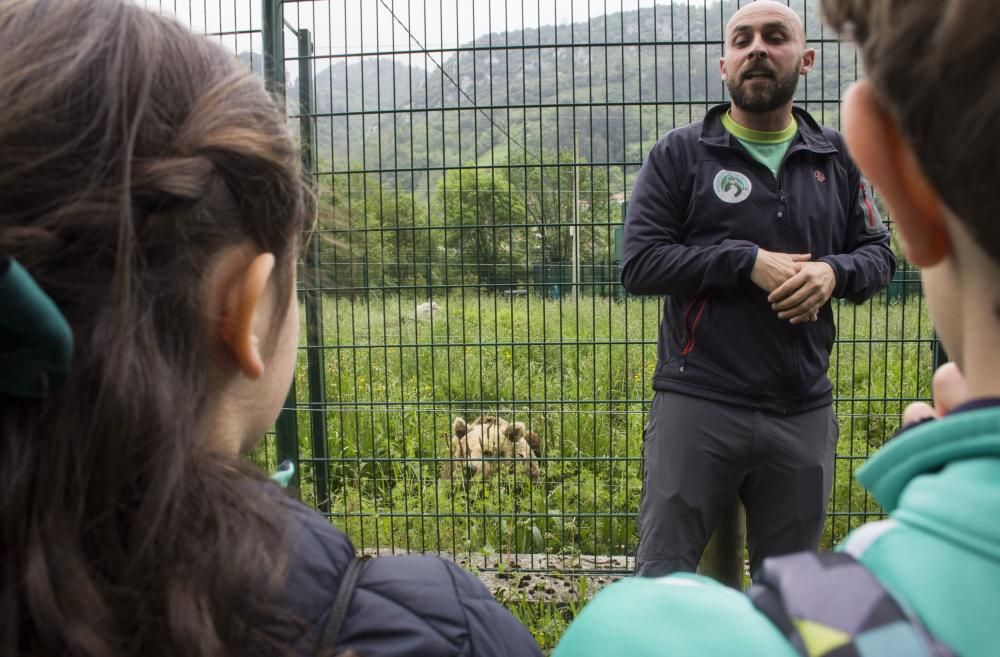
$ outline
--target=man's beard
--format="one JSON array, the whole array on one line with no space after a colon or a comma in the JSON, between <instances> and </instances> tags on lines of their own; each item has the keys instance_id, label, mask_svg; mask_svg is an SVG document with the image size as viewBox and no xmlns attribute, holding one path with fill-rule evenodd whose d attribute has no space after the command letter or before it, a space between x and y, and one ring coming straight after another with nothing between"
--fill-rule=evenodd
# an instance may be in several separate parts
<instances>
[{"instance_id":1,"label":"man's beard","mask_svg":"<svg viewBox=\"0 0 1000 657\"><path fill-rule=\"evenodd\" d=\"M746 89L743 84L746 80L745 74L736 79L732 78L727 79L727 85L734 105L741 110L752 113L761 113L773 111L783 106L793 99L797 87L799 76L798 71L793 71L784 77L776 76L770 79L771 85L762 85L763 88L752 91Z\"/></svg>"}]
</instances>

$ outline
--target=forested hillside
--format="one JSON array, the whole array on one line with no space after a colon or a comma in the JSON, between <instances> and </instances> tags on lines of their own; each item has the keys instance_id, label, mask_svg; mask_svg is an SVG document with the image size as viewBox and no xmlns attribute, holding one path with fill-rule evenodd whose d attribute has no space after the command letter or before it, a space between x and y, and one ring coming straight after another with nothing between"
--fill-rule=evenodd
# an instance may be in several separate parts
<instances>
[{"instance_id":1,"label":"forested hillside","mask_svg":"<svg viewBox=\"0 0 1000 657\"><path fill-rule=\"evenodd\" d=\"M580 278L610 292L616 278L614 228L621 220L623 204L646 151L666 130L700 117L709 106L727 99L718 71L724 25L736 0L704 5L666 4L561 25L484 35L456 49L391 56L387 45L375 46L376 55L347 58L317 57L313 89L322 226L335 240L324 257L325 286L355 291L476 283L501 287L546 286L550 280L569 281L574 269ZM811 2L806 17L807 36L818 53L817 67L800 86L797 99L827 124L837 125L840 91L858 76L853 49L824 34ZM292 117L298 114L299 80L292 80L287 89ZM574 238L580 243L577 264L573 265Z\"/></svg>"}]
</instances>

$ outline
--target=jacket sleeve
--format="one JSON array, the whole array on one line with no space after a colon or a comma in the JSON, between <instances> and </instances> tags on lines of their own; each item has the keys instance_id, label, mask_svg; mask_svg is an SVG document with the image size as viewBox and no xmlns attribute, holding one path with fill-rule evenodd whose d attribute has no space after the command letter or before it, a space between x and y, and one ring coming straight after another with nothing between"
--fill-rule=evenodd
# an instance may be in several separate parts
<instances>
[{"instance_id":1,"label":"jacket sleeve","mask_svg":"<svg viewBox=\"0 0 1000 657\"><path fill-rule=\"evenodd\" d=\"M695 296L710 289L731 288L750 276L757 254L757 246L749 241L727 239L716 245L683 245L683 225L686 202L679 183L691 172L675 170L672 161L668 136L653 147L639 172L628 207L624 228L621 278L623 286L632 294Z\"/></svg>"},{"instance_id":2,"label":"jacket sleeve","mask_svg":"<svg viewBox=\"0 0 1000 657\"><path fill-rule=\"evenodd\" d=\"M856 167L851 165L850 183L851 189L849 204L850 214L848 221L843 253L819 258L833 268L836 280L833 296L857 303L861 303L872 297L888 284L895 272L896 262L890 247L889 233L882 221L869 187L865 183Z\"/></svg>"},{"instance_id":3,"label":"jacket sleeve","mask_svg":"<svg viewBox=\"0 0 1000 657\"><path fill-rule=\"evenodd\" d=\"M478 657L541 657L542 653L533 636L508 610L497 602L478 578L451 562L445 561L453 582L455 594L461 602L469 633L471 648L469 654Z\"/></svg>"},{"instance_id":4,"label":"jacket sleeve","mask_svg":"<svg viewBox=\"0 0 1000 657\"><path fill-rule=\"evenodd\" d=\"M500 605L478 579L453 563L438 557L409 555L379 557L369 561L362 572L343 626L343 641L337 648L352 649L360 654L382 657L410 657L418 655L445 657L541 657L541 651L532 636L509 611Z\"/></svg>"},{"instance_id":5,"label":"jacket sleeve","mask_svg":"<svg viewBox=\"0 0 1000 657\"><path fill-rule=\"evenodd\" d=\"M337 651L352 650L366 657L541 657L542 653L530 633L498 602L475 576L443 558L422 555L384 556L365 561L350 598L336 647L322 642L348 564L355 558L355 551L347 536L321 515L289 499L291 542L287 583L277 591L273 614L256 624L268 643L257 642L247 654L264 657L280 654L311 657L333 649ZM274 644L285 648L276 651Z\"/></svg>"}]
</instances>

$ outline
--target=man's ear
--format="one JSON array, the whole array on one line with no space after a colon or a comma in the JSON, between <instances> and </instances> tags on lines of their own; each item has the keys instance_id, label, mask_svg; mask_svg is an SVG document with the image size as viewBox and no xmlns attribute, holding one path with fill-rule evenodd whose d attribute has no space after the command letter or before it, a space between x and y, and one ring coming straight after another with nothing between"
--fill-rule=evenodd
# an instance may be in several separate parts
<instances>
[{"instance_id":1,"label":"man's ear","mask_svg":"<svg viewBox=\"0 0 1000 657\"><path fill-rule=\"evenodd\" d=\"M802 64L800 67L800 75L804 75L808 73L813 69L815 62L815 55L816 57L815 49L811 48L804 49L802 60Z\"/></svg>"},{"instance_id":2,"label":"man's ear","mask_svg":"<svg viewBox=\"0 0 1000 657\"><path fill-rule=\"evenodd\" d=\"M222 317L219 327L219 335L238 368L250 379L258 379L264 374L264 367L258 332L268 330L266 323L262 324L256 320L268 309L263 308L265 292L275 265L274 257L270 252L257 255L247 264L236 269L223 284L225 288L222 292Z\"/></svg>"},{"instance_id":3,"label":"man's ear","mask_svg":"<svg viewBox=\"0 0 1000 657\"><path fill-rule=\"evenodd\" d=\"M726 61L725 57L720 57L719 61L719 65L720 75L722 81L726 81L727 79L726 65Z\"/></svg>"},{"instance_id":4,"label":"man's ear","mask_svg":"<svg viewBox=\"0 0 1000 657\"><path fill-rule=\"evenodd\" d=\"M937 264L950 253L950 239L945 226L942 201L925 176L911 147L899 130L896 123L880 102L870 81L863 80L854 84L845 94L842 105L842 115L845 136L851 155L883 197L900 232L907 258L918 267L928 267Z\"/></svg>"}]
</instances>

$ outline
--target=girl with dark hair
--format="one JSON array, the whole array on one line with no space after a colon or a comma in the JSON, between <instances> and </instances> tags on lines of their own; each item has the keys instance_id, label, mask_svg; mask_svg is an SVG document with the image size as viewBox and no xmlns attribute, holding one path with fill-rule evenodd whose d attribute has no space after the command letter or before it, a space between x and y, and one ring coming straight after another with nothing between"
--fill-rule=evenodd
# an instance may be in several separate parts
<instances>
[{"instance_id":1,"label":"girl with dark hair","mask_svg":"<svg viewBox=\"0 0 1000 657\"><path fill-rule=\"evenodd\" d=\"M156 656L309 655L348 651L368 657L403 655L539 655L532 638L471 574L433 557L375 559L361 569L348 539L317 514L292 500L241 457L274 422L293 375L298 329L294 266L301 237L314 216L311 197L283 117L259 82L222 49L173 22L120 0L0 0L0 555L0 655Z\"/></svg>"}]
</instances>

